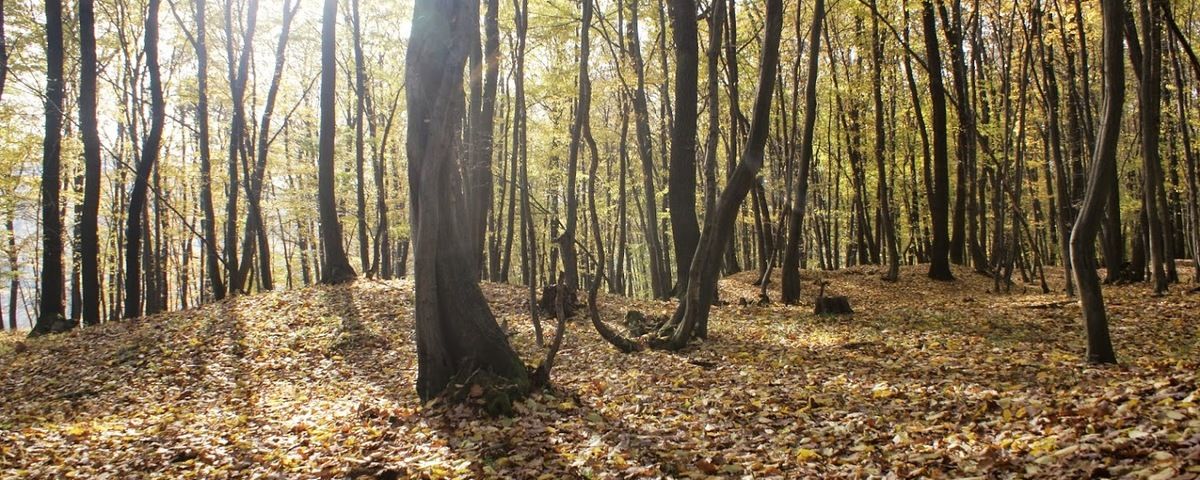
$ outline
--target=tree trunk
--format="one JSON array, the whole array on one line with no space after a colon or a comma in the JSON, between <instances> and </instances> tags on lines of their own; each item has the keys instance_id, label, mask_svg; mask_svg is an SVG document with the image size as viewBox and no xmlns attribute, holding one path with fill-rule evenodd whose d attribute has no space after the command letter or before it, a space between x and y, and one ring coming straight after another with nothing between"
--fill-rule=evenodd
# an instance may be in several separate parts
<instances>
[{"instance_id":1,"label":"tree trunk","mask_svg":"<svg viewBox=\"0 0 1200 480\"><path fill-rule=\"evenodd\" d=\"M319 150L318 155L318 196L322 250L322 262L321 282L327 284L339 284L354 280L356 274L345 252L342 240L342 231L338 215L335 194L335 169L334 160L336 137L335 102L336 88L336 42L337 0L325 0L322 24L322 55Z\"/></svg>"},{"instance_id":2,"label":"tree trunk","mask_svg":"<svg viewBox=\"0 0 1200 480\"><path fill-rule=\"evenodd\" d=\"M151 104L150 126L142 147L141 157L136 169L133 188L130 197L126 229L125 268L126 274L125 281L124 318L136 318L142 314L141 270L143 226L146 210L147 191L151 172L155 166L159 152L165 119L165 103L158 60L158 16L160 0L149 0L146 14L144 39L146 64L150 82Z\"/></svg>"},{"instance_id":3,"label":"tree trunk","mask_svg":"<svg viewBox=\"0 0 1200 480\"><path fill-rule=\"evenodd\" d=\"M800 299L800 261L805 255L802 243L804 234L803 223L807 208L809 179L813 153L813 141L817 111L817 82L818 78L821 30L825 15L824 0L816 0L809 43L805 97L805 114L800 147L800 159L793 180L795 184L791 207L788 217L788 241L784 252L781 275L781 301L788 304L797 304Z\"/></svg>"},{"instance_id":4,"label":"tree trunk","mask_svg":"<svg viewBox=\"0 0 1200 480\"><path fill-rule=\"evenodd\" d=\"M679 305L674 315L675 328L664 346L672 350L680 350L691 340L695 330L705 331L721 263L720 255L734 233L738 209L751 189L762 166L770 121L770 108L779 60L779 49L784 13L783 0L767 0L765 21L766 25L761 58L758 85L749 137L744 154L720 199L712 222L707 222L701 236L686 285L687 293Z\"/></svg>"},{"instance_id":5,"label":"tree trunk","mask_svg":"<svg viewBox=\"0 0 1200 480\"><path fill-rule=\"evenodd\" d=\"M418 0L415 4L413 29L406 60L407 99L410 119L407 136L416 260L415 309L418 357L417 391L424 401L440 394L456 376L476 376L481 373L491 376L495 387L519 396L529 389L529 374L497 324L479 287L473 257L464 236L462 221L465 214L461 190L455 188L462 113L465 102L461 88L470 40L466 22L456 27L455 20L471 10L465 0Z\"/></svg>"},{"instance_id":6,"label":"tree trunk","mask_svg":"<svg viewBox=\"0 0 1200 480\"><path fill-rule=\"evenodd\" d=\"M206 41L206 0L195 0L194 15L196 30L192 44L197 56L197 94L198 98L196 106L197 139L200 161L200 206L204 216L202 225L205 256L205 268L214 300L222 300L226 294L226 288L220 266L220 255L217 249L217 240L215 224L215 215L211 187L211 156L209 140L208 68L208 55Z\"/></svg>"},{"instance_id":7,"label":"tree trunk","mask_svg":"<svg viewBox=\"0 0 1200 480\"><path fill-rule=\"evenodd\" d=\"M664 255L658 227L658 211L654 178L655 170L653 155L653 146L649 122L648 103L645 86L645 75L641 49L638 16L638 1L630 1L626 27L627 43L626 53L636 74L636 84L633 94L637 144L643 171L643 193L645 197L645 211L644 236L649 252L649 269L652 293L655 298L665 298L670 288L668 275L665 270Z\"/></svg>"},{"instance_id":8,"label":"tree trunk","mask_svg":"<svg viewBox=\"0 0 1200 480\"><path fill-rule=\"evenodd\" d=\"M579 42L578 87L579 95L575 110L575 117L571 130L571 139L569 147L567 171L566 200L567 204L566 221L563 233L556 239L559 244L559 251L563 265L564 276L558 280L565 283L568 290L573 291L579 287L578 262L575 242L576 238L578 211L577 176L580 152L582 148L583 134L589 122L591 103L591 85L589 69L590 53L590 31L593 12L592 1L583 0Z\"/></svg>"},{"instance_id":9,"label":"tree trunk","mask_svg":"<svg viewBox=\"0 0 1200 480\"><path fill-rule=\"evenodd\" d=\"M80 56L80 79L79 118L84 150L84 189L80 219L80 230L81 286L82 320L85 325L95 325L101 322L99 262L100 257L98 223L102 161L100 140L97 121L97 65L96 42L94 30L94 0L79 0Z\"/></svg>"},{"instance_id":10,"label":"tree trunk","mask_svg":"<svg viewBox=\"0 0 1200 480\"><path fill-rule=\"evenodd\" d=\"M933 240L930 250L931 263L928 276L936 280L949 281L954 279L949 263L950 243L948 224L949 181L948 166L947 123L945 89L941 76L942 65L938 42L933 5L929 0L924 0L923 5L923 25L927 56L932 107L933 153L933 187L929 202L933 236Z\"/></svg>"},{"instance_id":11,"label":"tree trunk","mask_svg":"<svg viewBox=\"0 0 1200 480\"><path fill-rule=\"evenodd\" d=\"M61 148L64 98L62 2L58 0L45 0L46 28L46 92L44 101L45 121L41 188L42 250L41 291L38 317L31 335L45 334L65 327L63 298L64 292L63 263L63 223L60 208L61 166Z\"/></svg>"},{"instance_id":12,"label":"tree trunk","mask_svg":"<svg viewBox=\"0 0 1200 480\"><path fill-rule=\"evenodd\" d=\"M888 188L885 153L884 104L882 90L882 66L884 58L882 33L879 28L879 16L872 15L872 65L873 81L875 150L877 177L877 191L881 217L879 225L885 240L888 258L888 270L882 278L886 281L896 281L899 277L899 252L891 207L891 197Z\"/></svg>"},{"instance_id":13,"label":"tree trunk","mask_svg":"<svg viewBox=\"0 0 1200 480\"><path fill-rule=\"evenodd\" d=\"M670 134L671 138L668 193L670 218L674 243L676 277L681 284L689 275L690 264L695 252L700 233L696 212L696 150L698 95L698 36L696 6L695 0L669 0L668 7L671 22L675 56L674 117ZM678 296L683 297L682 288L677 291Z\"/></svg>"},{"instance_id":14,"label":"tree trunk","mask_svg":"<svg viewBox=\"0 0 1200 480\"><path fill-rule=\"evenodd\" d=\"M1155 295L1165 293L1168 287L1168 278L1164 263L1175 260L1167 257L1165 250L1163 203L1160 198L1164 186L1158 149L1161 124L1161 23L1160 10L1155 0L1141 0L1140 5L1140 14L1142 22L1142 73L1139 91L1140 119L1142 135L1143 181L1143 207L1146 211L1149 234L1150 260Z\"/></svg>"},{"instance_id":15,"label":"tree trunk","mask_svg":"<svg viewBox=\"0 0 1200 480\"><path fill-rule=\"evenodd\" d=\"M1116 160L1125 87L1122 37L1124 6L1120 0L1102 0L1105 97L1097 146L1095 150L1083 204L1077 217L1071 234L1071 258L1087 333L1087 360L1094 363L1115 363L1116 359L1111 343L1099 277L1094 265L1095 241L1103 214L1109 188L1114 188L1111 171L1117 168Z\"/></svg>"}]
</instances>

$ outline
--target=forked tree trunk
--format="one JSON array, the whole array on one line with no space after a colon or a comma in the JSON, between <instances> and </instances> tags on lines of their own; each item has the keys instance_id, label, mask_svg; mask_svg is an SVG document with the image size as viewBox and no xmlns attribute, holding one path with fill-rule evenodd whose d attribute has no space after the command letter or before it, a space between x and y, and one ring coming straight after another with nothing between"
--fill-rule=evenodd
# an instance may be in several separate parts
<instances>
[{"instance_id":1,"label":"forked tree trunk","mask_svg":"<svg viewBox=\"0 0 1200 480\"><path fill-rule=\"evenodd\" d=\"M1105 97L1099 133L1083 204L1074 224L1071 237L1071 261L1080 298L1087 335L1087 360L1094 363L1117 363L1111 343L1098 273L1094 264L1095 242L1110 189L1115 188L1111 181L1116 176L1111 173L1117 168L1116 159L1125 89L1122 37L1124 6L1120 0L1102 0Z\"/></svg>"},{"instance_id":2,"label":"forked tree trunk","mask_svg":"<svg viewBox=\"0 0 1200 480\"><path fill-rule=\"evenodd\" d=\"M767 0L766 25L754 111L746 149L726 188L719 198L713 222L706 222L686 283L686 292L673 317L674 330L663 346L668 349L679 350L691 340L696 330L705 331L721 264L721 255L734 233L738 209L751 189L762 166L770 121L770 109L779 57L779 49L784 13L783 0Z\"/></svg>"},{"instance_id":3,"label":"forked tree trunk","mask_svg":"<svg viewBox=\"0 0 1200 480\"><path fill-rule=\"evenodd\" d=\"M208 56L206 40L206 0L195 0L194 15L196 30L192 43L197 57L197 103L196 107L197 139L200 161L200 204L204 217L202 226L204 238L205 268L214 300L222 300L226 294L226 288L220 265L220 256L217 249L217 242L214 207L211 189L211 156L209 140L208 69Z\"/></svg>"},{"instance_id":4,"label":"forked tree trunk","mask_svg":"<svg viewBox=\"0 0 1200 480\"><path fill-rule=\"evenodd\" d=\"M491 376L494 383L520 396L529 388L529 374L497 324L479 287L471 246L466 243L462 189L455 188L462 116L465 101L462 90L464 68L470 46L469 22L458 25L455 21L471 10L467 0L417 0L414 10L414 21L406 61L407 101L410 121L407 134L415 258L415 310L418 363L417 392L424 401L439 395L456 376Z\"/></svg>"}]
</instances>

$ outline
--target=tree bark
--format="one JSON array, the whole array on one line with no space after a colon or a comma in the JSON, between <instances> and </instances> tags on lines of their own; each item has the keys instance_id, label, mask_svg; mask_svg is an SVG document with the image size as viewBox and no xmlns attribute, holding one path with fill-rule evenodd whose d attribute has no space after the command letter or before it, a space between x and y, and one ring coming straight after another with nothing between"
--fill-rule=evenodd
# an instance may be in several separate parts
<instances>
[{"instance_id":1,"label":"tree bark","mask_svg":"<svg viewBox=\"0 0 1200 480\"><path fill-rule=\"evenodd\" d=\"M322 265L321 282L327 284L339 284L353 280L357 275L350 263L343 246L341 225L338 216L335 194L335 170L334 159L336 139L335 101L336 89L336 38L337 0L325 0L322 25L322 55L319 150L318 155L318 196L322 250Z\"/></svg>"},{"instance_id":2,"label":"tree bark","mask_svg":"<svg viewBox=\"0 0 1200 480\"><path fill-rule=\"evenodd\" d=\"M81 298L82 320L85 325L95 325L101 322L100 301L99 248L98 224L102 160L97 118L97 57L96 50L94 0L79 0L80 57L80 79L79 118L84 150L84 188L80 219Z\"/></svg>"},{"instance_id":3,"label":"tree bark","mask_svg":"<svg viewBox=\"0 0 1200 480\"><path fill-rule=\"evenodd\" d=\"M675 252L676 278L681 282L688 278L691 260L695 253L700 233L696 212L696 148L698 105L698 66L699 56L696 0L669 0L668 9L671 20L675 59L674 107L675 111L670 135L671 139L669 167L668 199ZM676 294L682 297L684 293L681 287Z\"/></svg>"},{"instance_id":4,"label":"tree bark","mask_svg":"<svg viewBox=\"0 0 1200 480\"><path fill-rule=\"evenodd\" d=\"M64 61L62 7L62 0L45 0L46 30L46 92L44 102L45 121L41 188L42 248L41 293L37 320L31 335L47 334L65 327L63 298L64 292L63 263L63 223L60 208L61 166L61 150L64 96Z\"/></svg>"},{"instance_id":5,"label":"tree bark","mask_svg":"<svg viewBox=\"0 0 1200 480\"><path fill-rule=\"evenodd\" d=\"M942 64L937 37L933 4L928 0L923 1L923 25L926 48L932 106L933 154L933 187L929 202L933 235L933 240L930 250L930 262L929 277L936 280L949 281L954 279L950 266L950 241L948 225L949 180L948 167L947 123L945 89L941 76Z\"/></svg>"},{"instance_id":6,"label":"tree bark","mask_svg":"<svg viewBox=\"0 0 1200 480\"><path fill-rule=\"evenodd\" d=\"M143 227L146 210L146 198L151 172L155 167L161 143L165 119L165 104L158 58L158 14L161 0L149 0L147 9L144 38L146 65L150 83L151 103L150 126L142 147L141 157L136 169L134 183L130 197L126 229L124 318L136 318L142 314L142 276L141 271Z\"/></svg>"},{"instance_id":7,"label":"tree bark","mask_svg":"<svg viewBox=\"0 0 1200 480\"><path fill-rule=\"evenodd\" d=\"M807 212L807 207L809 180L813 154L813 141L817 111L819 64L821 29L825 14L824 0L816 0L809 42L805 99L805 114L800 145L800 156L793 180L795 188L791 201L792 203L788 217L788 239L784 253L781 274L781 301L787 304L797 304L800 299L800 263L805 254L802 250L804 216Z\"/></svg>"},{"instance_id":8,"label":"tree bark","mask_svg":"<svg viewBox=\"0 0 1200 480\"><path fill-rule=\"evenodd\" d=\"M1115 176L1110 173L1117 168L1116 160L1125 88L1122 35L1124 24L1124 6L1120 0L1102 0L1105 99L1098 137L1083 203L1072 230L1071 241L1071 258L1087 333L1087 360L1094 363L1117 363L1111 343L1099 278L1094 264L1095 244L1109 189L1116 187L1110 182Z\"/></svg>"},{"instance_id":9,"label":"tree bark","mask_svg":"<svg viewBox=\"0 0 1200 480\"><path fill-rule=\"evenodd\" d=\"M461 85L470 42L469 22L455 23L469 10L468 0L417 0L414 10L414 21L406 61L407 100L410 119L407 138L414 226L416 321L418 360L417 392L424 401L437 396L458 376L465 378L482 373L492 377L497 387L521 396L529 387L529 374L497 324L479 287L473 256L463 234L461 221L465 215L456 164L464 103Z\"/></svg>"},{"instance_id":10,"label":"tree bark","mask_svg":"<svg viewBox=\"0 0 1200 480\"><path fill-rule=\"evenodd\" d=\"M705 224L686 285L687 293L677 308L673 319L674 329L663 346L671 350L681 350L692 338L696 330L705 330L721 265L720 255L734 233L738 209L753 186L758 173L762 166L770 121L770 110L779 58L779 49L784 13L783 0L766 0L765 37L763 43L758 85L748 142L742 158L717 204L714 220Z\"/></svg>"}]
</instances>

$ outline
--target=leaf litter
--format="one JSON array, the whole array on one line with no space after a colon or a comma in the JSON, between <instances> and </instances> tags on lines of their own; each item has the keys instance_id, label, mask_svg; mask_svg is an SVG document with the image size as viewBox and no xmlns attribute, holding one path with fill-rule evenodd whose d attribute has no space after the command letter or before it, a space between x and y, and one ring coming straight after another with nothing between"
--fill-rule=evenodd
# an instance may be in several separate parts
<instances>
[{"instance_id":1,"label":"leaf litter","mask_svg":"<svg viewBox=\"0 0 1200 480\"><path fill-rule=\"evenodd\" d=\"M850 297L857 314L841 317L815 316L811 306L758 305L752 273L721 280L722 306L713 309L709 339L676 354L654 351L622 355L601 341L586 321L572 321L554 373L555 388L514 404L514 417L487 417L475 406L418 401L413 384L416 370L409 281L372 281L240 297L208 306L32 340L5 333L0 342L0 478L806 478L1200 478L1199 295L1175 292L1152 298L1143 284L1104 288L1120 366L1097 367L1084 363L1084 341L1077 304L1020 284L1007 293L990 293L991 281L961 269L954 284L929 281L920 267L905 267L900 283L880 282L877 268L857 268L834 273L804 272L807 292L817 278L830 280L829 292ZM511 328L511 340L530 364L543 354L534 344L522 286L484 284L494 311ZM651 314L670 314L672 303L601 296L601 316L615 325L632 309Z\"/></svg>"}]
</instances>

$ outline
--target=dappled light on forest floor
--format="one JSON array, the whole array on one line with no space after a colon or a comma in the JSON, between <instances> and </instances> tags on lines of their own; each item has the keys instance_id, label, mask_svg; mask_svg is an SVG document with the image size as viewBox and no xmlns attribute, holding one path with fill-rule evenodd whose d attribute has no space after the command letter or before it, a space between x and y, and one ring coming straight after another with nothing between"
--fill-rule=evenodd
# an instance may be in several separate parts
<instances>
[{"instance_id":1,"label":"dappled light on forest floor","mask_svg":"<svg viewBox=\"0 0 1200 480\"><path fill-rule=\"evenodd\" d=\"M927 280L922 266L904 268L900 283L883 283L876 268L804 274L805 295L815 294L814 280L829 279L829 294L849 296L856 315L815 317L811 306L757 305L758 290L748 272L722 281L722 307L714 308L709 340L677 354L655 351L622 355L602 341L582 315L571 324L553 376L556 389L517 403L513 418L486 418L470 407L419 402L413 386L416 365L411 322L411 282L368 282L235 298L206 307L32 340L6 334L0 347L0 476L18 478L265 478L274 472L285 478L515 477L520 478L758 477L966 477L987 475L1055 478L1195 478L1200 472L1200 392L1197 386L1200 296L1177 286L1164 297L1151 297L1144 283L1105 288L1120 366L1086 365L1079 307L1059 294L1041 294L1039 288L1014 285L1009 293L991 293L992 280L958 269L955 284ZM526 290L518 286L484 285L496 315L513 329L512 341L529 364L540 358L525 310ZM628 309L668 314L673 304L602 296L601 317L617 325Z\"/></svg>"}]
</instances>

